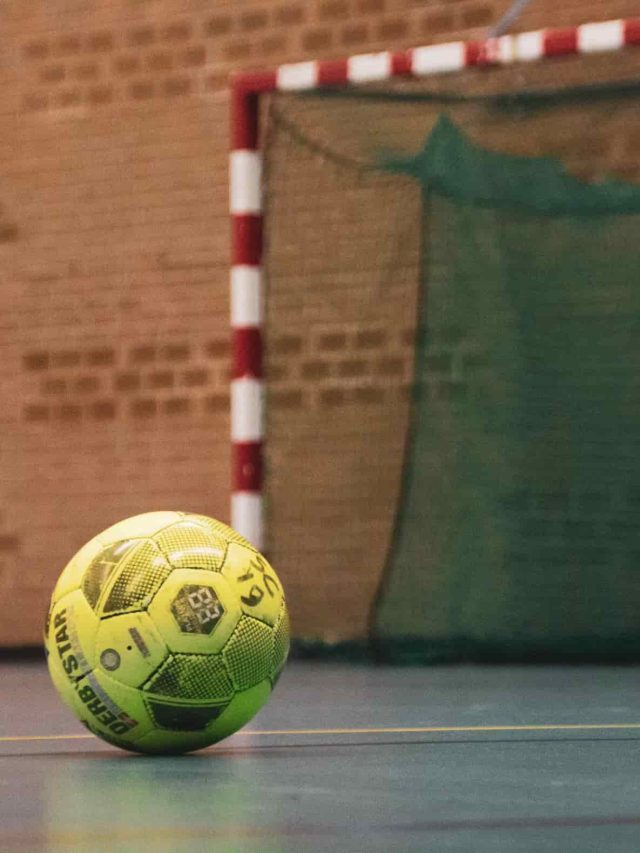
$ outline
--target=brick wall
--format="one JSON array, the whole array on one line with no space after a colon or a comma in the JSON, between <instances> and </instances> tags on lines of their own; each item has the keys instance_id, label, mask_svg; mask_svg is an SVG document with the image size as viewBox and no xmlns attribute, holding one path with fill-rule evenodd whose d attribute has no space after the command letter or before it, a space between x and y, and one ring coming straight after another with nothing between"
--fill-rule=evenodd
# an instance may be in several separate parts
<instances>
[{"instance_id":1,"label":"brick wall","mask_svg":"<svg viewBox=\"0 0 640 853\"><path fill-rule=\"evenodd\" d=\"M153 508L187 508L227 518L228 473L227 214L227 76L235 68L478 36L505 11L509 3L478 0L344 0L273 2L166 0L7 1L0 10L4 53L0 69L0 257L2 377L0 523L0 645L37 643L49 590L62 565L84 540L120 517ZM294 622L299 632L338 637L350 632L305 580L304 571L290 558L282 571L294 590ZM632 2L568 2L562 5L533 2L517 28L572 24L635 14ZM384 371L378 358L332 356L313 350L305 354L306 381L313 384L333 358L346 383L316 389L318 405L350 395L358 405L359 360ZM344 327L349 347L380 331L372 321L371 328ZM354 427L333 423L333 441L351 447ZM389 529L389 504L374 510L382 543ZM287 346L283 333L280 352L281 371L288 371ZM367 489L358 491L357 477L353 499L367 505ZM367 596L375 586L378 567L367 574ZM347 623L362 627L363 606ZM398 423L392 420L380 429L397 436ZM282 508L289 498L280 490Z\"/></svg>"}]
</instances>

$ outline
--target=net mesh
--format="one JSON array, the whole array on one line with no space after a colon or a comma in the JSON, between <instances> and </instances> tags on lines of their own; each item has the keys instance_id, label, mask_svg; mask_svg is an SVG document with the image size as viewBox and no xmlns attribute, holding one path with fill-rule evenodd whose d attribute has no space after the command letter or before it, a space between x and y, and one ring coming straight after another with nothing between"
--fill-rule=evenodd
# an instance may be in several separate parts
<instances>
[{"instance_id":1,"label":"net mesh","mask_svg":"<svg viewBox=\"0 0 640 853\"><path fill-rule=\"evenodd\" d=\"M267 479L271 554L295 600L298 565L305 564L305 613L293 613L296 635L326 642L373 639L376 652L389 658L635 656L640 652L640 593L634 576L640 552L638 434L639 299L634 281L640 209L635 151L640 143L636 58L624 55L464 75L361 92L273 98L269 108L267 143L267 351L268 419ZM317 596L308 591L316 576Z\"/></svg>"}]
</instances>

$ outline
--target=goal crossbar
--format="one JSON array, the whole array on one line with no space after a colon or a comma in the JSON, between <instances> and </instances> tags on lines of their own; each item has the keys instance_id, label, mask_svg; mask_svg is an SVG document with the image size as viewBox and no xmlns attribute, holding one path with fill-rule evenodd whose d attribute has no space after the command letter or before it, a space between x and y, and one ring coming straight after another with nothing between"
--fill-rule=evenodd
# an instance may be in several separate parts
<instances>
[{"instance_id":1,"label":"goal crossbar","mask_svg":"<svg viewBox=\"0 0 640 853\"><path fill-rule=\"evenodd\" d=\"M279 92L301 92L330 87L356 86L399 78L418 78L454 72L474 67L502 66L563 56L615 51L640 44L640 22L640 18L586 24L571 28L547 29L480 40L443 43L396 52L384 51L325 61L308 61L282 65L272 70L239 74L232 80L231 91L230 211L232 223L231 296L232 355L231 408L232 471L231 525L260 549L264 547L263 455L265 408L263 356L264 293L262 264L263 244L262 159L260 150L259 103L260 95Z\"/></svg>"}]
</instances>

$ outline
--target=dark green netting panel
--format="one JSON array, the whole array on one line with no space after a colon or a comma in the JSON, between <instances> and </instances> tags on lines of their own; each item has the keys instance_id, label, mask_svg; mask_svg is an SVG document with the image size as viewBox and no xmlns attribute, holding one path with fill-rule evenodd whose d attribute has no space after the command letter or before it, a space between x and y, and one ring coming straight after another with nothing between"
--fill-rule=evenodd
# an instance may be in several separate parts
<instances>
[{"instance_id":1,"label":"dark green netting panel","mask_svg":"<svg viewBox=\"0 0 640 853\"><path fill-rule=\"evenodd\" d=\"M423 185L423 288L416 355L416 380L402 495L391 553L375 610L373 631L379 653L394 659L637 657L640 652L640 190L618 181L587 184L569 176L556 161L486 152L444 117L436 124L423 151L416 156L388 161L388 168L415 177Z\"/></svg>"}]
</instances>

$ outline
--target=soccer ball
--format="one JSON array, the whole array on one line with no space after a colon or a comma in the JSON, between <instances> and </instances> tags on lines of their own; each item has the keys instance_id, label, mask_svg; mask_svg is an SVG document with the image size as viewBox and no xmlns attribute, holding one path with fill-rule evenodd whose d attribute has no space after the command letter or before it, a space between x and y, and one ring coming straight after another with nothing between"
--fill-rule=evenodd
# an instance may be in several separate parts
<instances>
[{"instance_id":1,"label":"soccer ball","mask_svg":"<svg viewBox=\"0 0 640 853\"><path fill-rule=\"evenodd\" d=\"M205 516L178 512L151 512L122 521L92 539L70 560L55 586L45 628L45 646L51 678L63 701L95 735L121 748L146 753L181 753L205 747L232 734L252 718L268 698L285 663L289 648L289 623L281 584L269 563L249 542L226 525Z\"/></svg>"}]
</instances>

